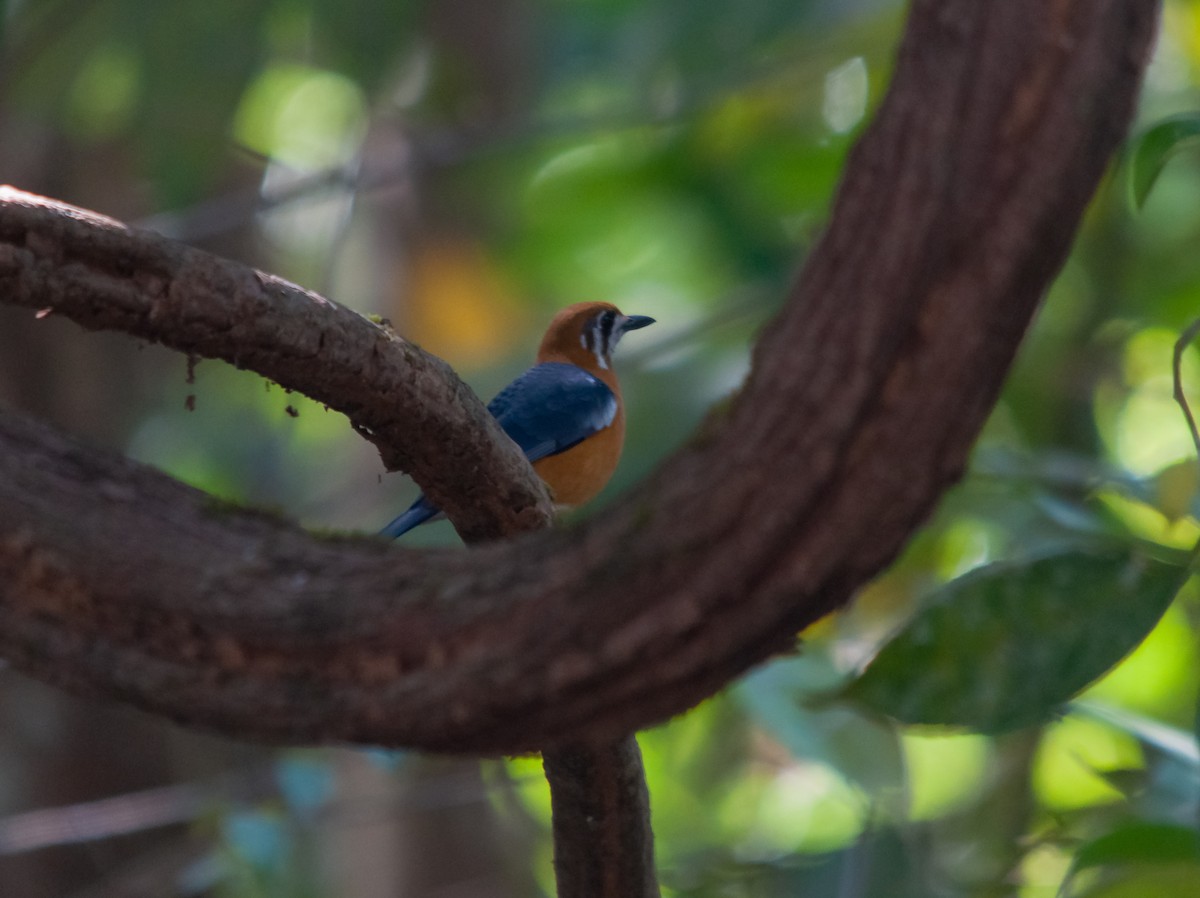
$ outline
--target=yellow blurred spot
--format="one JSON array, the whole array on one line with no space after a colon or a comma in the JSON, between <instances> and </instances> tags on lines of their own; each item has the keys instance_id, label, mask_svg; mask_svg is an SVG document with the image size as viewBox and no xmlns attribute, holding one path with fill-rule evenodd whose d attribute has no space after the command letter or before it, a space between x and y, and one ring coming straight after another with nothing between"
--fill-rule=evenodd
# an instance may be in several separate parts
<instances>
[{"instance_id":1,"label":"yellow blurred spot","mask_svg":"<svg viewBox=\"0 0 1200 898\"><path fill-rule=\"evenodd\" d=\"M923 734L910 732L902 735L910 792L909 817L914 820L928 820L935 819L972 800L984 783L991 746L986 737L970 734Z\"/></svg>"},{"instance_id":2,"label":"yellow blurred spot","mask_svg":"<svg viewBox=\"0 0 1200 898\"><path fill-rule=\"evenodd\" d=\"M827 638L832 638L836 636L839 628L841 618L844 612L840 610L826 615L818 619L806 627L800 634L800 638L805 642L818 641Z\"/></svg>"},{"instance_id":3,"label":"yellow blurred spot","mask_svg":"<svg viewBox=\"0 0 1200 898\"><path fill-rule=\"evenodd\" d=\"M1122 359L1122 365L1125 382L1131 386L1142 386L1152 383L1166 387L1169 393L1172 382L1172 366L1174 347L1179 335L1168 328L1154 327L1138 331L1126 342ZM1193 348L1184 353L1181 366L1184 382L1190 389L1194 389L1200 381L1200 362Z\"/></svg>"},{"instance_id":4,"label":"yellow blurred spot","mask_svg":"<svg viewBox=\"0 0 1200 898\"><path fill-rule=\"evenodd\" d=\"M1118 462L1135 474L1150 475L1170 464L1195 455L1195 449L1181 410L1174 400L1172 360L1177 333L1163 328L1148 328L1136 333L1126 342L1122 360L1123 377L1127 391L1113 421L1099 421ZM1190 347L1182 359L1182 378L1185 390L1194 405L1200 395L1200 356ZM1097 396L1099 418L1100 402L1111 404L1115 396Z\"/></svg>"},{"instance_id":5,"label":"yellow blurred spot","mask_svg":"<svg viewBox=\"0 0 1200 898\"><path fill-rule=\"evenodd\" d=\"M509 352L528 330L523 307L485 254L476 244L464 240L443 239L426 242L418 248L412 262L409 286L409 304L405 314L405 333L424 348L457 364L484 367Z\"/></svg>"},{"instance_id":6,"label":"yellow blurred spot","mask_svg":"<svg viewBox=\"0 0 1200 898\"><path fill-rule=\"evenodd\" d=\"M352 80L337 73L295 65L277 65L267 69L251 85L243 96L235 117L234 133L237 140L253 150L298 168L317 169L342 164L352 157L365 134L367 123L367 104L362 92Z\"/></svg>"},{"instance_id":7,"label":"yellow blurred spot","mask_svg":"<svg viewBox=\"0 0 1200 898\"><path fill-rule=\"evenodd\" d=\"M512 798L516 799L534 822L549 833L551 825L551 803L549 787L543 773L542 759L540 755L506 759L492 768L485 762L483 770L489 781L488 793L498 816L512 815ZM541 894L554 894L554 875L551 839L537 839L532 844L531 872L541 887Z\"/></svg>"},{"instance_id":8,"label":"yellow blurred spot","mask_svg":"<svg viewBox=\"0 0 1200 898\"><path fill-rule=\"evenodd\" d=\"M701 145L715 156L720 157L731 155L768 127L778 114L777 104L774 98L763 92L744 92L731 95L723 102L715 104L702 120L700 129Z\"/></svg>"},{"instance_id":9,"label":"yellow blurred spot","mask_svg":"<svg viewBox=\"0 0 1200 898\"><path fill-rule=\"evenodd\" d=\"M948 581L994 559L1003 540L1003 531L991 522L964 516L956 519L942 532L937 549L936 569L939 575Z\"/></svg>"},{"instance_id":10,"label":"yellow blurred spot","mask_svg":"<svg viewBox=\"0 0 1200 898\"><path fill-rule=\"evenodd\" d=\"M1062 881L1069 871L1072 861L1072 855L1061 846L1047 842L1041 842L1025 855L1020 864L1019 869L1021 884L1019 891L1020 898L1057 898Z\"/></svg>"},{"instance_id":11,"label":"yellow blurred spot","mask_svg":"<svg viewBox=\"0 0 1200 898\"><path fill-rule=\"evenodd\" d=\"M1173 41L1188 61L1193 71L1200 71L1200 4L1192 0L1176 0L1165 5L1163 13L1163 24L1162 33Z\"/></svg>"},{"instance_id":12,"label":"yellow blurred spot","mask_svg":"<svg viewBox=\"0 0 1200 898\"><path fill-rule=\"evenodd\" d=\"M1052 810L1067 810L1120 801L1123 795L1102 777L1100 773L1141 767L1143 762L1140 747L1133 737L1097 722L1072 716L1068 716L1045 731L1035 759L1032 778L1034 790L1041 802Z\"/></svg>"},{"instance_id":13,"label":"yellow blurred spot","mask_svg":"<svg viewBox=\"0 0 1200 898\"><path fill-rule=\"evenodd\" d=\"M1096 494L1097 498L1136 535L1180 549L1190 549L1200 537L1200 527L1192 517L1184 517L1172 522L1157 508L1137 500L1109 491L1101 491Z\"/></svg>"},{"instance_id":14,"label":"yellow blurred spot","mask_svg":"<svg viewBox=\"0 0 1200 898\"><path fill-rule=\"evenodd\" d=\"M527 813L544 826L549 827L551 819L551 802L548 784L543 774L543 765L541 755L506 759L502 764L508 780L507 786L511 787L515 796L520 800Z\"/></svg>"},{"instance_id":15,"label":"yellow blurred spot","mask_svg":"<svg viewBox=\"0 0 1200 898\"><path fill-rule=\"evenodd\" d=\"M1179 407L1171 397L1169 385L1154 383L1134 389L1117 416L1116 455L1121 464L1135 474L1149 475L1194 453L1192 440Z\"/></svg>"},{"instance_id":16,"label":"yellow blurred spot","mask_svg":"<svg viewBox=\"0 0 1200 898\"><path fill-rule=\"evenodd\" d=\"M798 852L821 853L836 850L852 843L861 833L866 822L867 811L864 797L831 769L821 764L795 764L778 771L762 788L754 812L750 831L737 849L738 854L746 859L766 858Z\"/></svg>"},{"instance_id":17,"label":"yellow blurred spot","mask_svg":"<svg viewBox=\"0 0 1200 898\"><path fill-rule=\"evenodd\" d=\"M109 44L98 47L83 64L68 93L66 111L67 125L87 139L101 139L113 136L127 123L135 107L139 86L138 58L127 48Z\"/></svg>"},{"instance_id":18,"label":"yellow blurred spot","mask_svg":"<svg viewBox=\"0 0 1200 898\"><path fill-rule=\"evenodd\" d=\"M1200 480L1200 463L1195 459L1185 459L1162 470L1156 477L1154 483L1154 492L1155 506L1173 523L1188 514Z\"/></svg>"}]
</instances>

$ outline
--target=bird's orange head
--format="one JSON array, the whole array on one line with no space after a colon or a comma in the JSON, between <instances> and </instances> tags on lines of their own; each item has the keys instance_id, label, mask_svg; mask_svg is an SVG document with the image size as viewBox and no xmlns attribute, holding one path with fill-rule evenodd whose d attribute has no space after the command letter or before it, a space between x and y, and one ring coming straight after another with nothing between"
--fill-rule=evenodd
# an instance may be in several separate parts
<instances>
[{"instance_id":1,"label":"bird's orange head","mask_svg":"<svg viewBox=\"0 0 1200 898\"><path fill-rule=\"evenodd\" d=\"M611 370L611 355L624 333L653 324L655 319L645 316L629 316L622 314L616 306L605 302L588 302L574 304L563 309L553 318L542 340L537 356L538 362L553 361L566 362L594 372L606 372Z\"/></svg>"}]
</instances>

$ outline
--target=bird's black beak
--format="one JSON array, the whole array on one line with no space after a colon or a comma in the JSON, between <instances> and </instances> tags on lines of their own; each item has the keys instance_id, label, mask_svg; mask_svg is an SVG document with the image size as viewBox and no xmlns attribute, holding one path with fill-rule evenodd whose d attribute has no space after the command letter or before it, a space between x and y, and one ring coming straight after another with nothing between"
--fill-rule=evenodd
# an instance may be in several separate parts
<instances>
[{"instance_id":1,"label":"bird's black beak","mask_svg":"<svg viewBox=\"0 0 1200 898\"><path fill-rule=\"evenodd\" d=\"M654 323L656 319L646 316L636 315L624 316L621 328L622 333L629 331L642 328Z\"/></svg>"}]
</instances>

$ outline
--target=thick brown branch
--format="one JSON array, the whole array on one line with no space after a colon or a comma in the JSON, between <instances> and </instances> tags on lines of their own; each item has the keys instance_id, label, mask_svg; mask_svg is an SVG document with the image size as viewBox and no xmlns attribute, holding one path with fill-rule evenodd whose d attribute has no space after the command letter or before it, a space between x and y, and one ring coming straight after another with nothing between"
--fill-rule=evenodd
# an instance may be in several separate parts
<instances>
[{"instance_id":1,"label":"thick brown branch","mask_svg":"<svg viewBox=\"0 0 1200 898\"><path fill-rule=\"evenodd\" d=\"M559 895L586 898L649 898L660 895L653 860L653 835L649 821L649 798L639 746L633 735L615 743L602 746L571 746L544 753L544 768L551 791L555 849L555 866Z\"/></svg>"},{"instance_id":2,"label":"thick brown branch","mask_svg":"<svg viewBox=\"0 0 1200 898\"><path fill-rule=\"evenodd\" d=\"M550 506L539 480L477 399L445 363L363 316L275 277L92 213L6 187L0 187L0 293L6 302L66 316L88 328L120 330L192 355L221 359L256 372L346 414L357 431L377 445L387 468L409 472L441 504L466 540L536 529L549 521Z\"/></svg>"},{"instance_id":3,"label":"thick brown branch","mask_svg":"<svg viewBox=\"0 0 1200 898\"><path fill-rule=\"evenodd\" d=\"M80 449L41 427L9 418L0 428L0 653L37 675L231 733L294 740L351 740L462 751L512 752L619 736L686 708L791 641L794 631L836 606L891 558L962 466L1041 294L1062 262L1080 215L1130 117L1158 6L1153 0L916 0L888 97L851 157L831 222L783 313L759 345L749 383L728 413L621 504L583 526L455 552L410 553L367 540L320 540L276 520L220 508L200 494L122 460ZM160 298L169 276L131 248L116 275L97 256L56 258L54 249L15 240L28 230L11 202L0 213L0 296L66 311L51 269L93 266L114 284L103 301L122 307L134 294ZM271 314L280 289L234 267L194 314L216 317L214 347L250 329L271 355L275 329L257 330L257 316ZM404 364L363 364L358 343L333 359L323 399L354 411L372 390L396 398L411 387ZM305 297L304 331L282 341L332 355L341 313ZM423 425L441 427L465 406L448 386ZM413 451L422 404L385 441ZM444 500L464 513L469 489L445 482ZM247 295L264 297L249 318L231 313ZM96 226L98 242L114 239L112 226ZM414 454L411 468L437 478Z\"/></svg>"}]
</instances>

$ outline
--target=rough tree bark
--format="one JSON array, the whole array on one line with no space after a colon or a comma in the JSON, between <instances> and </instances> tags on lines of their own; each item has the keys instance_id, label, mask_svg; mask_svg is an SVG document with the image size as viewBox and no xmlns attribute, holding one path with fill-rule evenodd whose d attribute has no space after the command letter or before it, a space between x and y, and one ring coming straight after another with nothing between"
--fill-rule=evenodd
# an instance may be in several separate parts
<instances>
[{"instance_id":1,"label":"rough tree bark","mask_svg":"<svg viewBox=\"0 0 1200 898\"><path fill-rule=\"evenodd\" d=\"M632 734L611 744L567 746L544 751L543 763L551 794L554 847L554 863L559 895L593 898L654 898L660 894L653 859L653 833L650 825L649 796L639 747Z\"/></svg>"},{"instance_id":2,"label":"rough tree bark","mask_svg":"<svg viewBox=\"0 0 1200 898\"><path fill-rule=\"evenodd\" d=\"M183 722L239 735L298 741L346 740L459 752L500 753L608 742L685 709L793 641L795 631L839 605L895 554L944 489L957 478L1038 301L1061 264L1083 209L1129 121L1156 20L1156 0L915 0L888 96L849 159L831 220L784 309L756 348L752 374L737 400L627 499L586 524L459 551L400 551L366 538L317 538L284 521L223 506L163 476L10 415L0 419L0 654L28 672L81 692L123 699ZM382 450L386 464L410 471L468 538L542 526L546 500L521 459L500 439L478 403L445 368L386 330L275 279L79 212L10 194L0 204L0 299L72 317L88 327L117 328L189 352L228 359L339 409Z\"/></svg>"}]
</instances>

